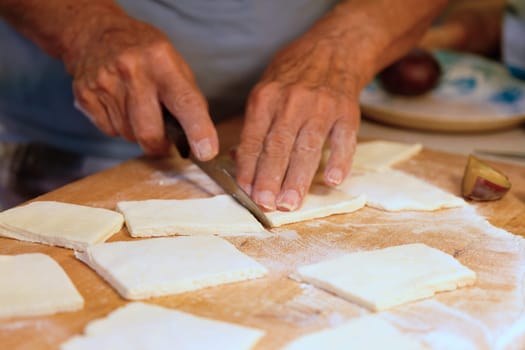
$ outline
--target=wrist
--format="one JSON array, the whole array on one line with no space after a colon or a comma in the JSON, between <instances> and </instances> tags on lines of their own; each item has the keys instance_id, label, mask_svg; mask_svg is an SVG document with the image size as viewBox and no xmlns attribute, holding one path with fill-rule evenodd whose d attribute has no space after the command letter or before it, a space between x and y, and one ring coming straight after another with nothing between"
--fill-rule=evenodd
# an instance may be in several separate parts
<instances>
[{"instance_id":1,"label":"wrist","mask_svg":"<svg viewBox=\"0 0 525 350\"><path fill-rule=\"evenodd\" d=\"M129 17L119 7L111 3L112 4L102 4L95 6L85 6L85 8L80 8L76 11L72 9L70 19L64 26L61 36L59 40L60 44L58 56L64 63L68 72L73 73L75 65L90 46L92 42L100 41L104 32L108 32L117 23L121 22Z\"/></svg>"},{"instance_id":2,"label":"wrist","mask_svg":"<svg viewBox=\"0 0 525 350\"><path fill-rule=\"evenodd\" d=\"M380 30L380 27L374 24L375 19L367 14L359 11L352 13L337 7L326 16L311 29L307 35L306 40L313 40L326 43L340 53L340 59L345 60L347 68L351 70L360 90L372 79L378 70L379 62L378 58L387 46L388 41L388 37L385 32Z\"/></svg>"}]
</instances>

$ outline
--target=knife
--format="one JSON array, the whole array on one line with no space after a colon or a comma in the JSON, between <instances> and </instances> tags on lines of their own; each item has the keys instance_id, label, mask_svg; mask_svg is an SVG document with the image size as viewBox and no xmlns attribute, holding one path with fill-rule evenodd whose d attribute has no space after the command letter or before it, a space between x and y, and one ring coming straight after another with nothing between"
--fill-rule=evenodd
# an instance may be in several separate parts
<instances>
[{"instance_id":1,"label":"knife","mask_svg":"<svg viewBox=\"0 0 525 350\"><path fill-rule=\"evenodd\" d=\"M252 213L259 222L266 228L272 228L271 222L260 208L242 188L238 185L236 181L227 170L223 163L216 158L208 161L199 161L192 153L187 138L182 127L176 118L163 106L163 115L165 131L168 138L177 148L181 157L188 159L188 158L220 186L224 191L230 195L240 204Z\"/></svg>"}]
</instances>

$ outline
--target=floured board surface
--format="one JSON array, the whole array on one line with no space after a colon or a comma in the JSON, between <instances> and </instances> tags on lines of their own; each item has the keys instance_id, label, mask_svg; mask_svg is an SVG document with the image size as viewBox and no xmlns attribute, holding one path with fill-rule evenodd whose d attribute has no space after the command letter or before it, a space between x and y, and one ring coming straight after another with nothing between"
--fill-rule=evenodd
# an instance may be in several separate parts
<instances>
[{"instance_id":1,"label":"floured board surface","mask_svg":"<svg viewBox=\"0 0 525 350\"><path fill-rule=\"evenodd\" d=\"M277 349L301 335L342 324L352 318L369 314L367 310L324 291L291 280L287 276L298 267L350 252L410 243L424 243L452 255L479 275L475 287L439 294L434 298L401 306L378 314L403 332L428 344L434 349L498 349L521 349L525 347L525 301L522 290L525 270L525 243L518 235L525 236L525 169L502 164L498 168L507 173L513 183L512 191L499 202L476 204L476 210L494 225L516 234L510 234L489 224L470 207L445 210L434 213L389 213L371 208L364 208L354 213L284 226L275 230L275 236L237 237L228 238L239 250L255 259L270 271L267 278L214 287L178 295L151 299L153 303L206 317L264 330L268 333L254 349ZM72 335L80 334L89 321L103 317L125 303L111 287L86 266L75 259L72 250L1 238L0 254L15 254L37 252L49 254L63 267L85 299L83 311L59 314L54 316L0 320L0 344L7 349L54 349ZM118 201L157 198L184 198L209 196L201 184L188 180L180 172L180 167L170 161L133 160L115 168L80 181L48 194L40 198L113 209ZM466 158L424 150L420 154L396 167L457 195ZM132 240L125 229L108 240ZM222 128L237 134L238 125L228 124Z\"/></svg>"}]
</instances>

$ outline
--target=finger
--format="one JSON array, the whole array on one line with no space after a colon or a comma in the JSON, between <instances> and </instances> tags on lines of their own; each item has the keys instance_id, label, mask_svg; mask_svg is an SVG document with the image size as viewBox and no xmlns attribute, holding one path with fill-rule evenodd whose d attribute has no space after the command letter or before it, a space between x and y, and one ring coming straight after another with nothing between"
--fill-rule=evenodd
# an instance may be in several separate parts
<instances>
[{"instance_id":1,"label":"finger","mask_svg":"<svg viewBox=\"0 0 525 350\"><path fill-rule=\"evenodd\" d=\"M307 123L300 131L294 145L285 179L283 183L281 191L277 198L277 209L282 210L292 211L299 208L306 193L307 193L315 174L322 155L322 150L324 142L330 130L330 124L322 120Z\"/></svg>"},{"instance_id":2,"label":"finger","mask_svg":"<svg viewBox=\"0 0 525 350\"><path fill-rule=\"evenodd\" d=\"M129 92L126 98L126 106L134 136L147 155L157 155L166 154L169 148L169 144L165 136L160 104L154 84L143 78L139 78L129 88Z\"/></svg>"},{"instance_id":3,"label":"finger","mask_svg":"<svg viewBox=\"0 0 525 350\"><path fill-rule=\"evenodd\" d=\"M280 191L281 185L289 163L290 155L299 129L302 123L301 115L302 109L300 103L302 99L294 97L287 100L286 105L282 110L281 115L275 119L264 141L263 149L257 163L256 172L253 187L252 196L255 202L267 210L276 210L276 205L275 200L276 196ZM280 113L280 108L277 108L275 113Z\"/></svg>"},{"instance_id":4,"label":"finger","mask_svg":"<svg viewBox=\"0 0 525 350\"><path fill-rule=\"evenodd\" d=\"M121 78L114 73L109 72L107 69L102 69L98 71L95 83L96 88L94 91L98 96L99 100L104 106L109 116L112 125L119 135L130 141L134 141L135 139L133 131L128 118L125 98L126 100L126 84Z\"/></svg>"},{"instance_id":5,"label":"finger","mask_svg":"<svg viewBox=\"0 0 525 350\"><path fill-rule=\"evenodd\" d=\"M192 151L199 160L205 161L213 158L218 154L219 146L217 132L209 114L207 104L204 97L201 93L196 85L187 81L183 77L176 74L171 74L171 78L161 82L159 93L161 100L169 111L177 118L185 132L191 147Z\"/></svg>"},{"instance_id":6,"label":"finger","mask_svg":"<svg viewBox=\"0 0 525 350\"><path fill-rule=\"evenodd\" d=\"M241 134L239 147L236 152L236 179L240 186L250 195L252 191L252 185L255 175L258 160L263 148L263 144L273 119L274 115L273 109L280 97L280 91L273 86L265 86L263 87L256 87L252 92L248 100L244 124Z\"/></svg>"},{"instance_id":7,"label":"finger","mask_svg":"<svg viewBox=\"0 0 525 350\"><path fill-rule=\"evenodd\" d=\"M80 111L99 129L104 133L110 136L114 136L118 135L110 120L108 113L95 94L91 91L83 86L83 84L74 82L73 91L75 97L74 106Z\"/></svg>"},{"instance_id":8,"label":"finger","mask_svg":"<svg viewBox=\"0 0 525 350\"><path fill-rule=\"evenodd\" d=\"M356 106L354 111L339 119L334 125L331 131L330 138L330 144L331 150L325 170L324 177L325 183L330 186L335 186L340 184L348 174L350 170L353 156L355 150L357 139L357 132L359 125L359 112Z\"/></svg>"}]
</instances>

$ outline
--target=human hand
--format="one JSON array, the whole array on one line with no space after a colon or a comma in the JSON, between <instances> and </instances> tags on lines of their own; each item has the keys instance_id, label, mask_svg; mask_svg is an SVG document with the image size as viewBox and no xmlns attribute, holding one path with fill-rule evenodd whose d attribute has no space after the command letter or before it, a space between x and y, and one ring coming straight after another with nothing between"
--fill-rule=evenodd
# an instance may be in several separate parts
<instances>
[{"instance_id":1,"label":"human hand","mask_svg":"<svg viewBox=\"0 0 525 350\"><path fill-rule=\"evenodd\" d=\"M164 35L154 27L131 18L124 14L116 14L100 15L95 22L91 21L85 29L86 33L64 57L66 66L74 78L73 87L77 107L103 132L112 136L119 135L130 141L137 141L147 154L157 155L166 153L170 145L165 137L161 108L161 103L179 120L189 140L193 153L201 160L209 160L218 153L218 141L216 131L209 115L205 99L197 86L190 68Z\"/></svg>"},{"instance_id":2,"label":"human hand","mask_svg":"<svg viewBox=\"0 0 525 350\"><path fill-rule=\"evenodd\" d=\"M358 100L360 90L373 75L364 58L351 54L349 46L344 46L335 38L312 34L298 40L277 55L251 93L247 103L245 122L236 156L237 166L237 181L251 195L255 202L267 210L294 210L299 208L317 170L325 141L329 140L331 151L324 173L324 180L327 185L334 186L340 184L350 170L360 116Z\"/></svg>"}]
</instances>

